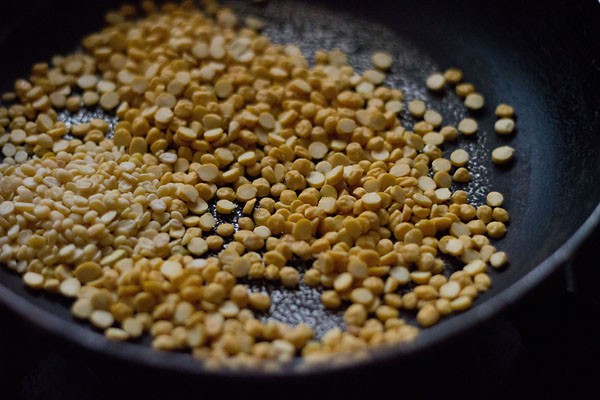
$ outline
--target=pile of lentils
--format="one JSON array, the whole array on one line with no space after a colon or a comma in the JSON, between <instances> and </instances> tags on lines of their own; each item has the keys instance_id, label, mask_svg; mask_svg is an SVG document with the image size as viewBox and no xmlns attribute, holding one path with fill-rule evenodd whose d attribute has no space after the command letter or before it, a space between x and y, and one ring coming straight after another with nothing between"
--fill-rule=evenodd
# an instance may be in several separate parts
<instances>
[{"instance_id":1,"label":"pile of lentils","mask_svg":"<svg viewBox=\"0 0 600 400\"><path fill-rule=\"evenodd\" d=\"M87 321L113 340L137 339L149 332L153 349L187 351L204 360L236 360L247 364L262 360L289 361L298 356L316 360L326 355L412 341L420 330L401 317L415 314L418 325L428 328L447 315L469 309L478 295L491 287L488 264L499 269L508 262L507 255L493 246L489 239L504 237L509 216L499 192L488 193L486 205L470 205L466 191L451 189L454 182L469 182L469 153L460 149L443 159L442 143L478 132L477 121L466 117L455 127L441 126L442 116L418 99L405 106L417 121L411 132L397 118L405 104L402 92L382 85L394 58L383 51L372 55L373 68L358 75L341 51L317 51L312 68L296 46L274 44L259 32L263 22L253 17L241 22L232 11L209 2L202 11L187 3L158 5L145 0L139 10L129 5L107 15L107 28L83 38L81 51L32 66L30 79L19 79L2 98L7 106L0 108L0 143L4 157L0 167L0 263L21 274L27 287L54 292L73 299L72 316ZM344 329L331 329L318 339L307 324L291 325L259 318L272 307L269 294L249 290L248 281L274 281L293 291L301 282L322 290L321 303L330 310L343 310ZM481 109L484 99L456 68L431 75L425 85L434 92L452 85L470 110ZM64 123L59 116L95 106L118 118L116 123L98 118L84 123ZM495 130L500 134L511 134L515 127L512 107L501 103ZM505 146L492 153L494 163L509 162L515 150ZM463 268L448 275L443 257L455 257ZM219 222L210 209L223 216L239 213L234 223ZM299 261L308 267L303 273L293 266Z\"/></svg>"}]
</instances>

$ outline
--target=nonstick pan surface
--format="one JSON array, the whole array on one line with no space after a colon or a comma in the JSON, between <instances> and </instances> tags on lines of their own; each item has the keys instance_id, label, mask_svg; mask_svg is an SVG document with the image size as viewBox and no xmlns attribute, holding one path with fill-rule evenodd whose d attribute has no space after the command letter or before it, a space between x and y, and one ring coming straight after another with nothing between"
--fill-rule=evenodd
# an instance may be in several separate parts
<instances>
[{"instance_id":1,"label":"nonstick pan surface","mask_svg":"<svg viewBox=\"0 0 600 400\"><path fill-rule=\"evenodd\" d=\"M486 109L474 115L479 121L480 131L473 140L462 139L458 144L471 153L475 180L465 188L476 202L481 203L488 191L497 190L504 193L511 220L507 237L497 242L497 247L509 253L511 264L505 271L491 271L493 288L478 298L473 309L445 320L430 329L423 330L412 344L373 351L370 360L354 363L367 366L368 362L413 357L442 344L505 309L569 259L579 244L598 223L600 216L599 154L600 149L599 64L600 5L591 1L558 1L537 5L508 1L496 3L461 1L438 2L383 1L315 2L273 1L258 5L248 1L228 1L240 14L261 16L267 23L265 33L278 43L296 43L308 56L318 49L339 48L349 54L351 63L359 70L368 69L371 52L384 49L393 54L395 63L385 83L403 89L406 99L425 98L443 114L446 122L454 124L468 114L456 96L449 92L443 97L432 96L423 86L428 73L454 66L463 69L467 81L473 82L486 99ZM15 78L27 76L31 63L48 60L54 54L74 51L83 35L99 28L103 11L120 3L116 1L93 2L36 0L27 3L27 10L16 4L0 17L0 89L9 90ZM187 355L159 353L137 343L114 343L71 318L67 302L54 296L25 290L20 277L0 268L0 301L38 327L89 349L147 366L192 374L234 374L238 372L209 371ZM326 313L319 304L319 292L303 287L298 292L257 286L256 290L270 290L276 304L269 317L294 323L304 321L315 325L318 333L341 322L340 315ZM493 132L494 108L500 101L514 105L517 115L517 133L509 138L500 137ZM508 143L517 149L516 161L505 168L493 167L490 161L491 148ZM349 367L325 364L302 370L285 369L271 374L297 375ZM86 119L97 111L91 110L65 119ZM244 375L265 376L264 372L244 371ZM413 121L403 114L403 121L410 127Z\"/></svg>"}]
</instances>

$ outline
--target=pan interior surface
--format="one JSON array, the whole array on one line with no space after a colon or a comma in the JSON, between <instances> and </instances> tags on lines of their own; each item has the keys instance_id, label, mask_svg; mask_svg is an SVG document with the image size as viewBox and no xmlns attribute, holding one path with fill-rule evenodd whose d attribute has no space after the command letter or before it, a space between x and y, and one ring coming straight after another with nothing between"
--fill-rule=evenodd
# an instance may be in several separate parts
<instances>
[{"instance_id":1,"label":"pan interior surface","mask_svg":"<svg viewBox=\"0 0 600 400\"><path fill-rule=\"evenodd\" d=\"M264 32L274 43L296 44L310 60L315 50L339 48L349 55L350 62L359 73L370 68L370 54L383 49L393 55L394 63L385 84L403 90L406 100L424 99L444 116L444 124L456 125L461 118L472 115L479 121L480 130L474 139L460 139L457 145L471 153L470 168L474 176L473 182L459 189L468 190L471 200L481 205L487 192L495 190L504 194L511 220L507 237L493 244L510 255L511 265L504 271L491 271L492 289L479 297L472 311L448 319L422 332L414 343L387 353L410 355L481 320L511 300L505 293L522 294L511 288L515 283L540 278L528 274L560 248L590 216L600 201L600 186L595 181L600 171L597 155L599 147L600 113L593 89L598 87L598 66L575 60L589 60L591 56L585 45L572 40L585 34L587 27L583 23L575 31L553 25L561 11L543 8L546 18L531 25L532 18L539 18L540 9L511 2L494 7L468 2L394 2L390 1L348 2L341 8L333 1L310 2L273 1L258 5L245 1L226 1L241 15L259 16L267 23ZM48 60L53 54L73 51L82 35L100 27L100 12L95 6L75 1L54 2L39 0L38 13L17 18L1 32L0 89L9 90L15 78L26 75L31 63ZM101 334L73 321L66 301L44 293L34 293L24 288L20 277L0 268L0 296L4 301L9 294L34 310L28 318L39 315L51 322L39 321L45 328L61 326L62 334L86 346L155 366L190 372L203 372L201 365L180 354L160 354L136 344L108 343ZM305 322L315 327L318 334L342 323L340 315L327 312L319 302L319 291L303 286L297 291L257 285L253 289L271 291L275 305L268 317L291 323ZM457 66L486 98L486 108L476 115L467 112L459 98L449 90L442 96L430 94L424 84L427 75ZM498 136L493 131L495 105L503 102L513 105L516 111L517 133L507 138ZM491 164L491 149L508 143L517 150L515 162L504 169ZM520 11L513 21L496 20L497 8L518 7ZM411 127L413 122L405 111L401 116L406 127ZM97 7L108 8L119 3L108 1ZM447 156L456 146L443 146Z\"/></svg>"}]
</instances>

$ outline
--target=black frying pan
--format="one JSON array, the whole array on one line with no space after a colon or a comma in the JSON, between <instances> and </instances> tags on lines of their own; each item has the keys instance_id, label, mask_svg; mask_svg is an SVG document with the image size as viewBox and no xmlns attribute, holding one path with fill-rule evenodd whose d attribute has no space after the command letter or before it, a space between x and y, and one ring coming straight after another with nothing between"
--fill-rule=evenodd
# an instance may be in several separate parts
<instances>
[{"instance_id":1,"label":"black frying pan","mask_svg":"<svg viewBox=\"0 0 600 400\"><path fill-rule=\"evenodd\" d=\"M369 1L271 2L259 5L249 2L232 2L240 12L262 16L267 22L266 33L277 42L296 42L308 54L317 49L338 47L351 54L351 62L359 69L367 68L370 52L383 49L394 53L395 63L388 83L403 89L407 99L426 97L454 124L466 114L456 97L450 94L442 98L430 95L423 87L424 78L435 70L457 65L486 97L487 107L477 117L482 128L476 139L460 142L476 156L473 168L479 177L466 188L477 202L489 189L504 192L511 218L508 236L496 245L508 252L512 261L509 268L501 272L492 271L493 289L478 298L472 310L446 319L432 328L422 331L417 340L405 346L374 350L369 360L351 364L364 367L374 362L409 359L438 346L491 318L519 299L567 261L600 220L600 163L597 158L600 148L599 66L600 6L596 1L555 1L541 5L512 1L498 3L459 1ZM121 2L112 0L95 4L72 0L35 0L10 4L0 17L0 88L7 91L16 77L26 76L31 64L75 49L82 35L99 27L103 11ZM232 376L237 372L209 371L186 355L160 353L135 343L114 343L71 318L67 303L57 297L25 290L19 276L0 268L0 302L43 330L90 350L160 370L197 375ZM281 292L276 288L265 288L277 292L273 317L294 322L299 319L315 323L321 331L339 320L339 316L326 314L318 305L318 293L305 289L295 292ZM511 138L501 138L493 133L493 107L501 101L514 105L517 111L517 134ZM517 160L507 168L492 168L489 159L491 149L507 142L517 149ZM329 364L301 370L285 369L270 375L304 375L350 367ZM244 371L244 375L269 376L263 372ZM292 312L299 305L301 312Z\"/></svg>"}]
</instances>

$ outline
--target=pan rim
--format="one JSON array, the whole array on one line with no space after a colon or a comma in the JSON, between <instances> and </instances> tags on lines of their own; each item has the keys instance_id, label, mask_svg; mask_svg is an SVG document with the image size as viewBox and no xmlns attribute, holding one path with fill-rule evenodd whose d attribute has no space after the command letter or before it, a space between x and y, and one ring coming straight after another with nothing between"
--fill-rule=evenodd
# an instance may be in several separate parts
<instances>
[{"instance_id":1,"label":"pan rim","mask_svg":"<svg viewBox=\"0 0 600 400\"><path fill-rule=\"evenodd\" d=\"M84 350L146 368L167 372L190 375L201 375L214 378L241 378L245 379L298 378L338 373L354 369L366 368L380 362L398 361L411 358L432 349L472 329L509 308L550 275L564 265L595 228L600 225L600 202L572 236L548 257L529 272L504 290L468 311L454 316L438 326L431 328L427 335L420 336L413 342L397 346L385 346L373 349L369 353L369 357L361 360L339 364L328 362L313 365L307 368L284 368L267 371L260 369L210 369L205 367L203 363L195 361L187 354L182 354L156 351L149 347L129 342L114 342L84 326L66 321L57 315L38 306L25 297L21 296L0 283L0 303L17 317L28 323Z\"/></svg>"},{"instance_id":2,"label":"pan rim","mask_svg":"<svg viewBox=\"0 0 600 400\"><path fill-rule=\"evenodd\" d=\"M41 331L61 340L66 344L107 359L115 360L140 368L147 368L166 373L177 373L189 376L201 376L209 378L246 379L264 380L273 378L294 379L309 378L319 374L323 376L348 372L352 370L364 369L382 362L396 362L401 363L415 357L420 357L506 311L530 292L543 281L566 264L580 246L600 224L600 202L598 202L580 225L575 229L574 233L546 258L536 265L526 274L492 297L478 304L467 312L454 316L427 330L426 334L420 335L414 342L402 345L376 348L369 352L372 356L367 359L344 364L326 363L302 369L282 369L278 371L249 370L209 369L185 354L158 352L147 346L129 342L119 343L107 339L101 334L83 325L65 319L39 306L29 299L0 284L0 306L15 314L15 319L20 319Z\"/></svg>"}]
</instances>

